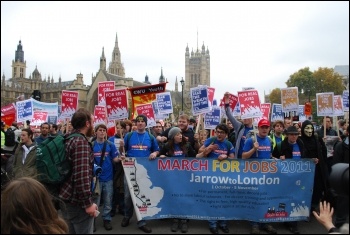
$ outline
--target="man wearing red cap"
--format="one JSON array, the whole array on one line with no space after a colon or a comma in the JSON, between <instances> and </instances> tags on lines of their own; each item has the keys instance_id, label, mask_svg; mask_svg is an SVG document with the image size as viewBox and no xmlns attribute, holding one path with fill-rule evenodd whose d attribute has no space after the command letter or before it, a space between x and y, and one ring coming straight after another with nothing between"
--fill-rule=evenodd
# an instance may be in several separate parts
<instances>
[{"instance_id":1,"label":"man wearing red cap","mask_svg":"<svg viewBox=\"0 0 350 235\"><path fill-rule=\"evenodd\" d=\"M261 119L258 124L258 132L256 136L256 141L255 138L250 138L246 140L243 148L242 159L254 158L265 159L270 159L272 150L271 145L271 141L268 135L270 128L270 123L269 121L265 119Z\"/></svg>"},{"instance_id":2,"label":"man wearing red cap","mask_svg":"<svg viewBox=\"0 0 350 235\"><path fill-rule=\"evenodd\" d=\"M270 122L265 119L261 119L258 124L258 132L255 137L256 138L252 137L246 140L243 148L242 159L256 158L261 159L270 159L272 155L271 156L272 150L272 142L268 136L270 128ZM260 229L264 230L270 234L276 234L277 230L270 224L266 223L251 222L251 234L260 234Z\"/></svg>"}]
</instances>

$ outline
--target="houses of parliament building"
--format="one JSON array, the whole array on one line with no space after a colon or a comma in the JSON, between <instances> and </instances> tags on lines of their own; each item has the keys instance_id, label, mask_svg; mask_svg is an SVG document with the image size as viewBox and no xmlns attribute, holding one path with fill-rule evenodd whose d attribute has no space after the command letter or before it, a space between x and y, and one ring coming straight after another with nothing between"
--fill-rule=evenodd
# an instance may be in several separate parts
<instances>
[{"instance_id":1,"label":"houses of parliament building","mask_svg":"<svg viewBox=\"0 0 350 235\"><path fill-rule=\"evenodd\" d=\"M92 112L97 104L98 83L105 81L115 81L115 89L145 86L151 84L147 75L142 83L129 77L125 77L125 69L121 61L121 55L118 43L118 38L116 34L114 50L112 52L112 59L109 63L108 70L104 49L102 47L102 53L100 57L100 66L95 76L92 75L92 85L85 85L83 81L83 75L79 72L74 80L63 81L60 76L56 82L51 76L43 78L37 67L34 70L27 78L26 63L22 43L20 40L15 53L15 58L12 62L12 77L7 80L4 73L1 82L1 107L16 102L18 98L27 99L31 97L40 96L40 101L49 103L56 102L61 105L61 90L77 91L79 94L78 108L83 107ZM208 47L206 50L203 42L201 50L198 49L194 52L192 48L191 54L187 45L185 52L185 76L183 86L181 83L179 88L183 88L183 95L181 89L179 90L178 78L176 78L174 91L170 91L172 97L173 107L178 108L178 112L183 100L186 113L190 114L190 88L200 85L206 85L210 86L210 57ZM158 82L163 83L168 81L163 75L163 67ZM129 93L129 105L131 100Z\"/></svg>"}]
</instances>

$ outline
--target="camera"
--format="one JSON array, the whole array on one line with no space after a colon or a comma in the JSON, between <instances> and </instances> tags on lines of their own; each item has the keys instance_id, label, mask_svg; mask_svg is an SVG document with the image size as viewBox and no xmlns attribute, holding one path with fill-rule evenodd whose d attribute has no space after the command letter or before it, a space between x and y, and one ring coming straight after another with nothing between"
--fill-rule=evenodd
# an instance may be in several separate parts
<instances>
[{"instance_id":1,"label":"camera","mask_svg":"<svg viewBox=\"0 0 350 235\"><path fill-rule=\"evenodd\" d=\"M330 175L329 180L331 186L335 191L338 195L347 196L349 196L349 164L345 163L338 163L332 166L332 170Z\"/></svg>"},{"instance_id":2,"label":"camera","mask_svg":"<svg viewBox=\"0 0 350 235\"><path fill-rule=\"evenodd\" d=\"M94 164L93 171L93 175L97 177L99 177L99 176L102 172L102 168L96 164Z\"/></svg>"}]
</instances>

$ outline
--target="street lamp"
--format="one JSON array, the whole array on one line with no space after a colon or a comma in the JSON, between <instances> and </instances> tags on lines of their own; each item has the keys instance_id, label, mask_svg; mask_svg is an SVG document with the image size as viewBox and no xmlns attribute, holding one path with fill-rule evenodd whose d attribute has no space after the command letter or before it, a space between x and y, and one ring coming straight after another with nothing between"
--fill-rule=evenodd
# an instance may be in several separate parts
<instances>
[{"instance_id":1,"label":"street lamp","mask_svg":"<svg viewBox=\"0 0 350 235\"><path fill-rule=\"evenodd\" d=\"M183 111L183 107L184 99L183 94L184 90L183 85L184 87L184 81L182 76L182 79L180 81L182 88L182 113Z\"/></svg>"}]
</instances>

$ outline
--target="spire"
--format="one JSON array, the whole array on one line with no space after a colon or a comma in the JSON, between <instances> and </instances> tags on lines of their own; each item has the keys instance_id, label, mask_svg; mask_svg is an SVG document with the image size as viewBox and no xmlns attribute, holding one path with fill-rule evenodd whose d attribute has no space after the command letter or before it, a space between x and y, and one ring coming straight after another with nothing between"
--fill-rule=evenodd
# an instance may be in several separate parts
<instances>
[{"instance_id":1,"label":"spire","mask_svg":"<svg viewBox=\"0 0 350 235\"><path fill-rule=\"evenodd\" d=\"M175 92L178 92L178 82L177 77L176 75L175 86Z\"/></svg>"},{"instance_id":2,"label":"spire","mask_svg":"<svg viewBox=\"0 0 350 235\"><path fill-rule=\"evenodd\" d=\"M188 43L187 43L185 55L187 57L189 57L189 50Z\"/></svg>"},{"instance_id":3,"label":"spire","mask_svg":"<svg viewBox=\"0 0 350 235\"><path fill-rule=\"evenodd\" d=\"M101 58L105 59L104 50L104 46L102 50L102 54Z\"/></svg>"},{"instance_id":4,"label":"spire","mask_svg":"<svg viewBox=\"0 0 350 235\"><path fill-rule=\"evenodd\" d=\"M116 47L118 47L118 40L117 33L116 33L115 46Z\"/></svg>"},{"instance_id":5,"label":"spire","mask_svg":"<svg viewBox=\"0 0 350 235\"><path fill-rule=\"evenodd\" d=\"M19 40L19 45L18 43L17 49L15 53L15 62L17 62L18 61L23 63L24 61L24 52L22 47L21 40Z\"/></svg>"},{"instance_id":6,"label":"spire","mask_svg":"<svg viewBox=\"0 0 350 235\"><path fill-rule=\"evenodd\" d=\"M102 54L100 60L100 70L102 70L106 71L106 59L104 53L104 46L102 49Z\"/></svg>"},{"instance_id":7,"label":"spire","mask_svg":"<svg viewBox=\"0 0 350 235\"><path fill-rule=\"evenodd\" d=\"M197 29L197 52L198 50L198 27Z\"/></svg>"},{"instance_id":8,"label":"spire","mask_svg":"<svg viewBox=\"0 0 350 235\"><path fill-rule=\"evenodd\" d=\"M159 78L159 83L164 83L165 81L165 77L164 79L162 67L161 68L161 76Z\"/></svg>"},{"instance_id":9,"label":"spire","mask_svg":"<svg viewBox=\"0 0 350 235\"><path fill-rule=\"evenodd\" d=\"M149 82L149 78L146 72L145 80L144 83L148 84L152 84Z\"/></svg>"},{"instance_id":10,"label":"spire","mask_svg":"<svg viewBox=\"0 0 350 235\"><path fill-rule=\"evenodd\" d=\"M110 74L114 74L117 75L121 77L125 77L125 70L123 65L121 61L121 55L120 50L118 44L118 37L116 32L115 43L115 45L112 52L112 59L109 63L108 71Z\"/></svg>"}]
</instances>

